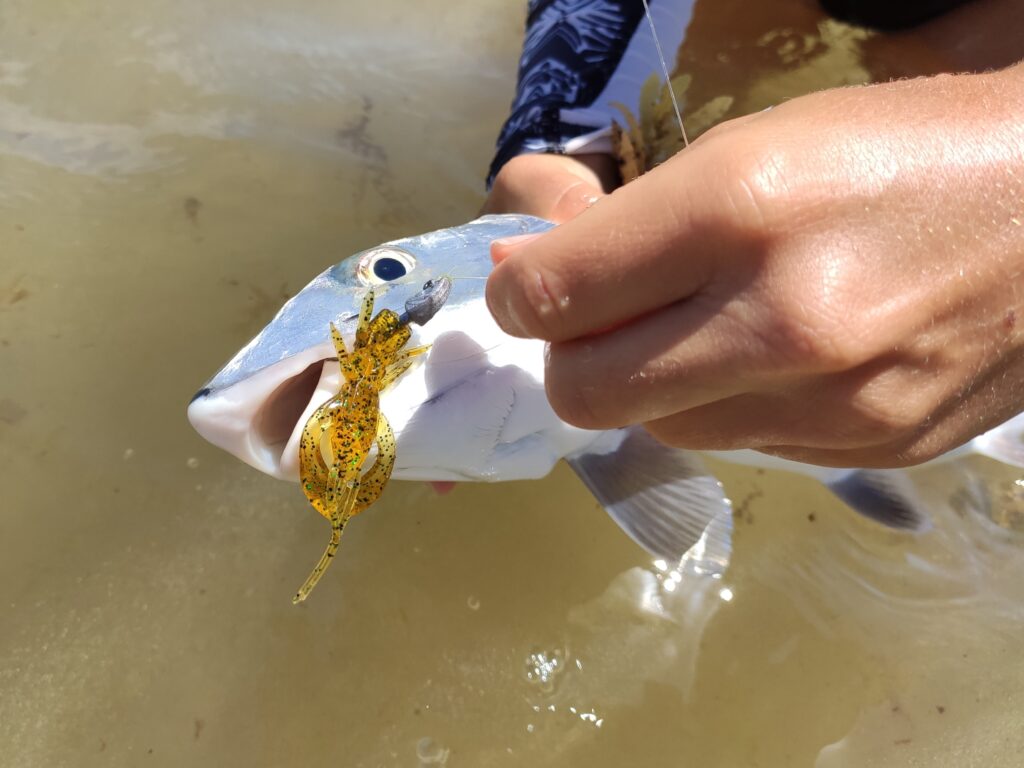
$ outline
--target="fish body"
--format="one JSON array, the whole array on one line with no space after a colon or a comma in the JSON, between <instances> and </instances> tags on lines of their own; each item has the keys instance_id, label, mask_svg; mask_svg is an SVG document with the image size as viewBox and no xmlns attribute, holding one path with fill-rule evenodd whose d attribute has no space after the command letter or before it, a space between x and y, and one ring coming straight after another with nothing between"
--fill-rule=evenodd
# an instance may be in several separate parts
<instances>
[{"instance_id":1,"label":"fish body","mask_svg":"<svg viewBox=\"0 0 1024 768\"><path fill-rule=\"evenodd\" d=\"M332 322L348 337L353 336L362 297L373 287L377 308L399 312L426 281L446 277L452 280L451 296L430 322L416 329L410 344L431 346L428 355L381 394L380 407L393 428L397 446L393 478L412 480L501 481L542 478L564 457L626 532L656 556L669 559L698 548L706 571L723 568L728 556L731 506L721 487L694 453L662 446L639 429L598 431L576 428L557 418L544 391L544 342L507 336L492 319L484 299L485 280L491 269L490 244L497 238L545 232L552 223L524 215L486 216L466 224L388 243L356 254L325 270L282 307L276 317L200 389L188 407L189 420L203 437L265 473L284 480L299 480L299 444L303 427L316 407L339 391L341 376L328 330ZM853 509L892 527L919 530L927 517L904 473L898 471L821 469L742 450L721 455L727 460L800 472L820 480ZM1019 418L958 452L977 450L1019 464L1024 427Z\"/></svg>"}]
</instances>

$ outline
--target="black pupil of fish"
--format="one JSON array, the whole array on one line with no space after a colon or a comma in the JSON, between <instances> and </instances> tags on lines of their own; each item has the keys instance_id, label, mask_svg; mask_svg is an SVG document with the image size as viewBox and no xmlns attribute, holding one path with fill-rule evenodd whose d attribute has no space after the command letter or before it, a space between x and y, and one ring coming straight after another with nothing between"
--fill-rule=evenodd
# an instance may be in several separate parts
<instances>
[{"instance_id":1,"label":"black pupil of fish","mask_svg":"<svg viewBox=\"0 0 1024 768\"><path fill-rule=\"evenodd\" d=\"M397 259L389 257L383 257L376 260L373 265L373 271L376 277L384 281L391 281L404 276L407 271L406 267L402 262Z\"/></svg>"}]
</instances>

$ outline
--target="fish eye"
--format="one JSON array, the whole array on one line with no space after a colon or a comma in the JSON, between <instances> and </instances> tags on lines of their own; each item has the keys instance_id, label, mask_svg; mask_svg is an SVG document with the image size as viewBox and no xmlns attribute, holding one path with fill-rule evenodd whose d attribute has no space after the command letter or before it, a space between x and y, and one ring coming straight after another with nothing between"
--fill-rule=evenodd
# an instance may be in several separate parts
<instances>
[{"instance_id":1,"label":"fish eye","mask_svg":"<svg viewBox=\"0 0 1024 768\"><path fill-rule=\"evenodd\" d=\"M405 276L415 268L415 258L410 254L402 250L391 247L383 247L370 250L363 255L358 266L357 273L363 285L379 285L397 280Z\"/></svg>"}]
</instances>

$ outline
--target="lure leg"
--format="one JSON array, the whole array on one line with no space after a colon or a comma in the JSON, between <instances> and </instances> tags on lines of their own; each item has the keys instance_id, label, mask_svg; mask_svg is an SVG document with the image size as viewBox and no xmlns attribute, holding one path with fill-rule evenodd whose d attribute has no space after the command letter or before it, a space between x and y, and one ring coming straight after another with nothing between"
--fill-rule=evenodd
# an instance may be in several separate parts
<instances>
[{"instance_id":1,"label":"lure leg","mask_svg":"<svg viewBox=\"0 0 1024 768\"><path fill-rule=\"evenodd\" d=\"M330 335L344 376L347 366L349 354L343 338L337 326L332 322L330 325Z\"/></svg>"},{"instance_id":2,"label":"lure leg","mask_svg":"<svg viewBox=\"0 0 1024 768\"><path fill-rule=\"evenodd\" d=\"M324 553L308 577L293 598L293 605L304 601L315 587L337 552L344 527L352 513L352 509L356 502L358 493L358 484L350 487L343 487L341 496L338 500L338 505L333 511L331 517L331 537Z\"/></svg>"},{"instance_id":3,"label":"lure leg","mask_svg":"<svg viewBox=\"0 0 1024 768\"><path fill-rule=\"evenodd\" d=\"M384 390L404 373L411 365L414 358L425 353L430 350L430 345L426 345L420 347L410 348L397 355L392 363L388 367L381 379L380 389Z\"/></svg>"},{"instance_id":4,"label":"lure leg","mask_svg":"<svg viewBox=\"0 0 1024 768\"><path fill-rule=\"evenodd\" d=\"M377 428L376 441L378 452L376 460L373 465L361 479L357 501L351 514L355 515L363 511L378 500L391 476L396 460L396 443L393 431L388 421L384 415L380 414Z\"/></svg>"},{"instance_id":5,"label":"lure leg","mask_svg":"<svg viewBox=\"0 0 1024 768\"><path fill-rule=\"evenodd\" d=\"M331 514L327 504L329 472L321 447L325 433L338 416L338 404L332 400L318 408L304 426L301 438L299 451L300 481L305 495L313 507L324 517L330 519Z\"/></svg>"},{"instance_id":6,"label":"lure leg","mask_svg":"<svg viewBox=\"0 0 1024 768\"><path fill-rule=\"evenodd\" d=\"M375 297L374 291L370 287L365 295L361 306L356 333L354 347L354 351L362 350L366 347L370 339L370 325L372 318L373 309Z\"/></svg>"}]
</instances>

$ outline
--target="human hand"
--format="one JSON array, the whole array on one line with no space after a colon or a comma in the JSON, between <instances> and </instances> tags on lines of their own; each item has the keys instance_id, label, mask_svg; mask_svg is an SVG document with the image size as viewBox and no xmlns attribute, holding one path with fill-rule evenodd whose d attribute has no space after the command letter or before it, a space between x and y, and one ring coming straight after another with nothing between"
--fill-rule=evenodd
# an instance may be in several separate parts
<instances>
[{"instance_id":1,"label":"human hand","mask_svg":"<svg viewBox=\"0 0 1024 768\"><path fill-rule=\"evenodd\" d=\"M609 155L589 154L575 156L547 154L525 154L511 159L497 174L482 213L524 213L559 223L569 220L583 211L617 185L618 173L614 160Z\"/></svg>"},{"instance_id":2,"label":"human hand","mask_svg":"<svg viewBox=\"0 0 1024 768\"><path fill-rule=\"evenodd\" d=\"M1024 70L1018 67L1001 73L929 79L822 92L717 127L676 157L545 235L493 244L496 267L487 286L488 306L508 333L551 341L545 380L550 401L561 417L583 428L609 428L640 422L665 443L696 449L754 448L800 461L836 466L899 466L928 460L1011 416L1024 407Z\"/></svg>"}]
</instances>

